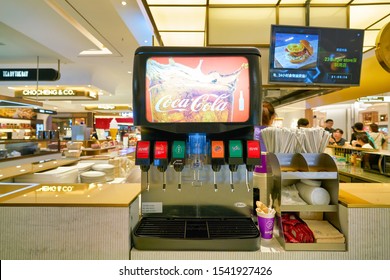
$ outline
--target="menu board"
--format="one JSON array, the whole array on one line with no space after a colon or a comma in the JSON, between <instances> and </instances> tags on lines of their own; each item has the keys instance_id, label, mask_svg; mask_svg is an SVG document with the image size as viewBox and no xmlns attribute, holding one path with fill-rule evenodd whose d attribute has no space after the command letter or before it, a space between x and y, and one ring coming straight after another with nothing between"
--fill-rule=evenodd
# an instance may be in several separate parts
<instances>
[{"instance_id":1,"label":"menu board","mask_svg":"<svg viewBox=\"0 0 390 280\"><path fill-rule=\"evenodd\" d=\"M248 121L250 105L250 89L248 59L242 56L163 56L152 56L147 59L146 66L145 105L147 121L151 123L239 123Z\"/></svg>"},{"instance_id":2,"label":"menu board","mask_svg":"<svg viewBox=\"0 0 390 280\"><path fill-rule=\"evenodd\" d=\"M305 85L348 86L358 86L360 83L360 79L362 60L362 53L364 37L364 30L356 29L296 26L271 25L271 38L269 62L269 71L268 80L270 84L289 84L294 85L298 84Z\"/></svg>"}]
</instances>

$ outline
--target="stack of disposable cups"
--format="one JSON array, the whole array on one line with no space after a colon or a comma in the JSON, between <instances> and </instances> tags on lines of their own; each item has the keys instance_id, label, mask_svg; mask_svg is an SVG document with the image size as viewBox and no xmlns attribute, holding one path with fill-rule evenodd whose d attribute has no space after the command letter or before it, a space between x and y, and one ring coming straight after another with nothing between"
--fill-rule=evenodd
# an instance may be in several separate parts
<instances>
[{"instance_id":1,"label":"stack of disposable cups","mask_svg":"<svg viewBox=\"0 0 390 280\"><path fill-rule=\"evenodd\" d=\"M296 182L296 186L300 195L304 201L310 205L328 205L330 202L330 195L326 189L321 187L321 181L307 180L302 179L301 182Z\"/></svg>"}]
</instances>

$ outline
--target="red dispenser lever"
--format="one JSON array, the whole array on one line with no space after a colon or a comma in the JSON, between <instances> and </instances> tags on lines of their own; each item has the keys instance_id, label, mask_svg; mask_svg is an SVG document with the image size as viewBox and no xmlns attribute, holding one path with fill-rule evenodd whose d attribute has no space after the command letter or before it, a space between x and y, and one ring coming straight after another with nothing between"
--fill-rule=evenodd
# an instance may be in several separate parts
<instances>
[{"instance_id":1,"label":"red dispenser lever","mask_svg":"<svg viewBox=\"0 0 390 280\"><path fill-rule=\"evenodd\" d=\"M247 140L246 143L246 154L245 158L246 170L246 183L248 191L250 190L249 181L249 176L248 171L252 173L256 165L260 165L261 163L261 153L260 142L256 140Z\"/></svg>"},{"instance_id":2,"label":"red dispenser lever","mask_svg":"<svg viewBox=\"0 0 390 280\"><path fill-rule=\"evenodd\" d=\"M166 141L156 141L154 145L154 164L157 168L159 171L163 173L163 188L164 192L166 188L166 173L165 173L168 166L169 161L168 158L168 142Z\"/></svg>"},{"instance_id":3,"label":"red dispenser lever","mask_svg":"<svg viewBox=\"0 0 390 280\"><path fill-rule=\"evenodd\" d=\"M146 172L146 181L147 189L149 192L149 183L148 172L150 168L151 163L150 150L151 144L150 146L150 141L138 141L137 144L136 149L135 160L135 164L140 166L140 169L144 172Z\"/></svg>"}]
</instances>

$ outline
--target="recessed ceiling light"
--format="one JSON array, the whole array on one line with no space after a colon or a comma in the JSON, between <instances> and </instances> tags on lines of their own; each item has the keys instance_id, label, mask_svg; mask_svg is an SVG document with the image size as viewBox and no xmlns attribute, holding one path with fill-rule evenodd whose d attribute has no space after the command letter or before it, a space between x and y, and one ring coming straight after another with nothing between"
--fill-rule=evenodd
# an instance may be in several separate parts
<instances>
[{"instance_id":1,"label":"recessed ceiling light","mask_svg":"<svg viewBox=\"0 0 390 280\"><path fill-rule=\"evenodd\" d=\"M127 2L126 1L122 1L121 3L123 6L127 5Z\"/></svg>"},{"instance_id":2,"label":"recessed ceiling light","mask_svg":"<svg viewBox=\"0 0 390 280\"><path fill-rule=\"evenodd\" d=\"M129 71L126 73L131 74L132 74L132 71Z\"/></svg>"}]
</instances>

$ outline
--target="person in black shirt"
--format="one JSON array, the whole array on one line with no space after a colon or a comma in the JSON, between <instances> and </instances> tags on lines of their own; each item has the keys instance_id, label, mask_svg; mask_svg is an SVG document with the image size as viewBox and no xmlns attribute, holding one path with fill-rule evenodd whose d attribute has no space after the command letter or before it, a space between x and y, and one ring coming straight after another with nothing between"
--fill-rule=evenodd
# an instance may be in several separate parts
<instances>
[{"instance_id":1,"label":"person in black shirt","mask_svg":"<svg viewBox=\"0 0 390 280\"><path fill-rule=\"evenodd\" d=\"M334 130L330 139L329 140L329 144L331 145L344 146L346 142L346 139L343 138L343 130L339 128L338 128Z\"/></svg>"},{"instance_id":2,"label":"person in black shirt","mask_svg":"<svg viewBox=\"0 0 390 280\"><path fill-rule=\"evenodd\" d=\"M333 126L334 122L333 119L328 119L325 121L325 125L324 129L330 133L332 133L334 131Z\"/></svg>"},{"instance_id":3,"label":"person in black shirt","mask_svg":"<svg viewBox=\"0 0 390 280\"><path fill-rule=\"evenodd\" d=\"M360 135L367 135L367 136L369 140L369 144L375 149L376 149L376 146L373 140L368 134L367 132L363 130L364 125L360 122L356 122L352 128L354 132L352 133L351 138L350 144L353 146L357 147L361 147L361 143L360 145L357 141L357 136Z\"/></svg>"}]
</instances>

